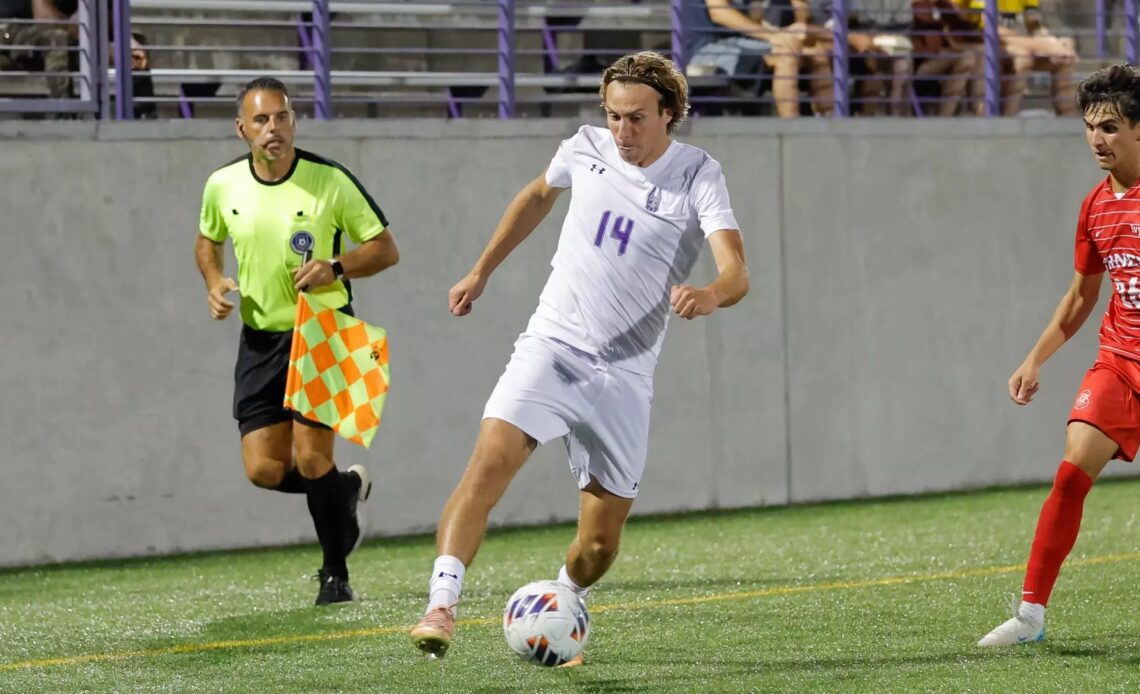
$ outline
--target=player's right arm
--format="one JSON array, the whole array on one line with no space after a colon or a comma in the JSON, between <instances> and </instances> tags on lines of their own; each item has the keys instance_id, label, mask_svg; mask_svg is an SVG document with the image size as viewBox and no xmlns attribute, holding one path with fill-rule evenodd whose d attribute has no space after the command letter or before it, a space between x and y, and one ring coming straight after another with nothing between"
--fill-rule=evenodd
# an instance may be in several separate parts
<instances>
[{"instance_id":1,"label":"player's right arm","mask_svg":"<svg viewBox=\"0 0 1140 694\"><path fill-rule=\"evenodd\" d=\"M472 304L482 293L490 276L514 249L526 239L550 212L558 196L565 188L553 187L546 180L548 174L544 172L516 195L503 215L491 239L471 271L449 291L449 311L456 316L464 316L471 312Z\"/></svg>"},{"instance_id":2,"label":"player's right arm","mask_svg":"<svg viewBox=\"0 0 1140 694\"><path fill-rule=\"evenodd\" d=\"M1077 220L1074 249L1074 276L1070 287L1059 303L1052 318L1034 347L1007 382L1011 400L1020 405L1028 404L1039 388L1039 375L1041 367L1062 345L1078 331L1095 308L1106 267L1088 227L1090 211L1101 189L1100 185L1089 193L1082 204Z\"/></svg>"},{"instance_id":3,"label":"player's right arm","mask_svg":"<svg viewBox=\"0 0 1140 694\"><path fill-rule=\"evenodd\" d=\"M1063 296L1052 318L1034 347L1008 381L1010 398L1017 404L1024 405L1029 403L1039 387L1039 374L1042 366L1067 340L1077 333L1094 309L1097 303L1104 273L1085 274L1075 270L1071 286Z\"/></svg>"},{"instance_id":4,"label":"player's right arm","mask_svg":"<svg viewBox=\"0 0 1140 694\"><path fill-rule=\"evenodd\" d=\"M206 284L208 305L212 317L219 321L225 319L236 305L225 297L228 292L238 290L238 285L232 278L223 276L224 264L223 245L228 232L216 198L216 186L211 178L204 188L198 237L195 246L196 262Z\"/></svg>"}]
</instances>

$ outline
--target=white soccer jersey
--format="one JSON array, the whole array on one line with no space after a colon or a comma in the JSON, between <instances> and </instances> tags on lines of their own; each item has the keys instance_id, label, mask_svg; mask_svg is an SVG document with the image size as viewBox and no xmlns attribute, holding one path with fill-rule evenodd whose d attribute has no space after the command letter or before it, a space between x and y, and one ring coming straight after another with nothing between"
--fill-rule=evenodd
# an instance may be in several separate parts
<instances>
[{"instance_id":1,"label":"white soccer jersey","mask_svg":"<svg viewBox=\"0 0 1140 694\"><path fill-rule=\"evenodd\" d=\"M739 228L733 214L720 164L701 149L674 141L657 161L643 168L622 161L611 133L605 128L583 126L576 135L562 142L547 171L546 180L551 187L574 189L552 265L553 269L526 331L554 338L636 373L652 374L660 352L670 308L670 288L686 280L697 259L705 238L716 231Z\"/></svg>"}]
</instances>

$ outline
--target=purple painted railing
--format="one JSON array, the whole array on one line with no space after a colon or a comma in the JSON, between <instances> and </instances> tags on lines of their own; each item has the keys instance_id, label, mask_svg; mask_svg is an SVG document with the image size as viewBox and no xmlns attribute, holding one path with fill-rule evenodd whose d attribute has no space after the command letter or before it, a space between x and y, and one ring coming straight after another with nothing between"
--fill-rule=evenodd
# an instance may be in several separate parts
<instances>
[{"instance_id":1,"label":"purple painted railing","mask_svg":"<svg viewBox=\"0 0 1140 694\"><path fill-rule=\"evenodd\" d=\"M102 0L81 0L78 16L78 51L77 99L0 99L0 111L91 113L100 118L130 119L134 117L133 74L131 60L131 0L112 0L109 14ZM299 69L312 74L312 100L317 119L334 118L332 54L330 0L312 0L310 12L297 24ZM516 16L534 10L536 3L517 3L513 0L494 0L497 26L497 48L486 49L497 54L498 117L510 119L516 116L517 57L535 53L516 49ZM1090 7L1095 20L1095 52L1098 59L1110 56L1110 38L1120 51L1119 37L1123 36L1123 52L1127 61L1134 64L1140 59L1140 0L1126 0L1114 4L1114 14L1110 14L1108 0L1095 0ZM851 78L847 31L851 0L833 0L831 7L835 117L845 117L851 114ZM1002 113L998 0L986 0L983 12L984 27L982 32L985 85L985 111L989 116ZM686 29L682 18L687 5L700 0L661 0L661 7L669 12L669 51L678 65L685 66L692 56L686 55ZM547 71L557 73L560 67L557 33L561 30L573 30L579 20L552 16L543 15L541 51ZM463 101L472 99L449 89L449 112L456 117L461 116ZM193 113L185 88L178 88L184 99L179 104L183 117ZM115 41L108 47L99 37L112 34ZM617 51L594 51L602 58ZM1123 27L1112 32L1111 26L1122 23ZM917 96L909 96L918 105Z\"/></svg>"}]
</instances>

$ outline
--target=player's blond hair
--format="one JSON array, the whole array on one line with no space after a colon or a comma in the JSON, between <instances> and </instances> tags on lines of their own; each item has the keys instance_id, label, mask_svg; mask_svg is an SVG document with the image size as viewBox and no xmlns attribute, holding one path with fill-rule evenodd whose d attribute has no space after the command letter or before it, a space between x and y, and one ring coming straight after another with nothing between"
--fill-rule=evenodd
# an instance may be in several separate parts
<instances>
[{"instance_id":1,"label":"player's blond hair","mask_svg":"<svg viewBox=\"0 0 1140 694\"><path fill-rule=\"evenodd\" d=\"M651 50L622 56L603 72L600 93L604 109L607 87L613 82L645 84L659 93L659 113L665 109L671 110L672 117L667 125L667 132L671 132L688 117L689 109L687 80L671 59Z\"/></svg>"}]
</instances>

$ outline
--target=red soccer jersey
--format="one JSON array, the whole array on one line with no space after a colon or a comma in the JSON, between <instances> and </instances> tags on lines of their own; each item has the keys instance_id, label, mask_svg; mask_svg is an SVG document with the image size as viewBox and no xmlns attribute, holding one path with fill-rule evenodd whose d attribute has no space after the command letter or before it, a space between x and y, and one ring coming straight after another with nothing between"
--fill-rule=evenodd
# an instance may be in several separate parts
<instances>
[{"instance_id":1,"label":"red soccer jersey","mask_svg":"<svg viewBox=\"0 0 1140 694\"><path fill-rule=\"evenodd\" d=\"M1119 198L1113 191L1109 178L1093 189L1083 203L1077 225L1074 263L1076 271L1084 275L1093 275L1108 271L1113 289L1100 331L1101 348L1140 361L1140 185L1131 188Z\"/></svg>"}]
</instances>

